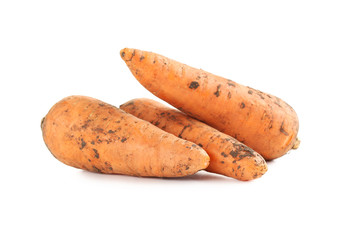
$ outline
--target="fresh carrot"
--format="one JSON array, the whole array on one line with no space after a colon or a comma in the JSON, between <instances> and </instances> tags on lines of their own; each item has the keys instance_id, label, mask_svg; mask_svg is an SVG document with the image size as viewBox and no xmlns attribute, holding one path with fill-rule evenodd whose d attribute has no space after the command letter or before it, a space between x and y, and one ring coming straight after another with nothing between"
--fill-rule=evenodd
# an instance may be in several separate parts
<instances>
[{"instance_id":1,"label":"fresh carrot","mask_svg":"<svg viewBox=\"0 0 360 240\"><path fill-rule=\"evenodd\" d=\"M153 100L147 99L134 99L120 106L121 109L139 118L147 121L167 132L184 139L195 143L202 147L210 157L210 164L206 170L212 172L217 173L241 180L251 180L261 177L267 170L267 165L265 161L260 155L250 148L233 138L175 109L170 108Z\"/></svg>"},{"instance_id":2,"label":"fresh carrot","mask_svg":"<svg viewBox=\"0 0 360 240\"><path fill-rule=\"evenodd\" d=\"M299 143L297 136L299 125L297 116L293 108L277 97L239 84L226 78L220 77L200 69L194 68L154 53L134 49L124 48L120 53L122 58L138 81L152 93L185 113L239 140L259 153L267 160L275 159L283 155Z\"/></svg>"},{"instance_id":3,"label":"fresh carrot","mask_svg":"<svg viewBox=\"0 0 360 240\"><path fill-rule=\"evenodd\" d=\"M181 139L158 128L143 120L137 118L115 107L93 98L81 96L70 96L56 103L42 121L41 125L44 141L51 153L60 161L70 166L94 172L116 174L161 177L179 177L193 174L209 165L209 157L203 149L194 143Z\"/></svg>"}]
</instances>

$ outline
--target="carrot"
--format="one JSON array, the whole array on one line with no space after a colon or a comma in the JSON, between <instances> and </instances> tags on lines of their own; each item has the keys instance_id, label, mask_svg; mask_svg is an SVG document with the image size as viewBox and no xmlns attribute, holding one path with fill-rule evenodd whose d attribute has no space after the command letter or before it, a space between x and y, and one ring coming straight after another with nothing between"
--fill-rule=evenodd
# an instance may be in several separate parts
<instances>
[{"instance_id":1,"label":"carrot","mask_svg":"<svg viewBox=\"0 0 360 240\"><path fill-rule=\"evenodd\" d=\"M60 161L70 166L94 172L142 176L165 177L179 177L193 174L209 165L209 157L203 149L191 142L176 137L162 130L115 107L93 98L81 96L70 96L56 103L42 121L41 127L45 143L52 154Z\"/></svg>"},{"instance_id":2,"label":"carrot","mask_svg":"<svg viewBox=\"0 0 360 240\"><path fill-rule=\"evenodd\" d=\"M199 121L194 119L175 109L172 109L162 104L150 99L134 99L120 106L121 109L141 119L148 121L158 127L181 138L188 140L197 144L203 148L207 152L210 157L210 164L206 170L212 172L228 176L240 180L251 180L261 177L267 170L267 165L265 161L260 155L250 148L231 137Z\"/></svg>"},{"instance_id":3,"label":"carrot","mask_svg":"<svg viewBox=\"0 0 360 240\"><path fill-rule=\"evenodd\" d=\"M297 134L299 126L297 114L289 105L277 97L239 84L223 77L217 76L203 70L194 68L154 53L134 49L124 48L120 53L122 58L138 81L153 94L185 113L239 140L259 153L267 160L275 159L285 154L294 146L298 146Z\"/></svg>"}]
</instances>

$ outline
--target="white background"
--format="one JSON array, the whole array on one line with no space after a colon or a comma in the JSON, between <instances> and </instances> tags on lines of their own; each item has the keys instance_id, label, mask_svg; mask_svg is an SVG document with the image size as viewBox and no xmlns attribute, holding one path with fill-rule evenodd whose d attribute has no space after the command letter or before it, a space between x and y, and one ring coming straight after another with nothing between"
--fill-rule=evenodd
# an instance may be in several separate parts
<instances>
[{"instance_id":1,"label":"white background","mask_svg":"<svg viewBox=\"0 0 360 240\"><path fill-rule=\"evenodd\" d=\"M0 43L1 115L0 156L1 162L0 239L327 239L359 239L359 173L360 169L359 144L359 119L360 41L360 1L277 1L131 1L5 1L0 2ZM247 183L205 172L181 179L160 179L94 174L66 166L52 156L43 143L39 121L56 102L69 95L87 95L117 106L133 98L140 97L156 98L137 82L119 56L119 52L124 46L155 52L282 98L297 111L300 121L300 148L268 164L270 170L261 178Z\"/></svg>"}]
</instances>

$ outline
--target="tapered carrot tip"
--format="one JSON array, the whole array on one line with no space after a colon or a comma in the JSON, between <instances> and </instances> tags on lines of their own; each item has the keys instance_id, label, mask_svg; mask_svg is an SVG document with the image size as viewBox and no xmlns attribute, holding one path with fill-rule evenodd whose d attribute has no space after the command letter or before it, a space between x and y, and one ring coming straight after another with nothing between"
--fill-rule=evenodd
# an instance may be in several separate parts
<instances>
[{"instance_id":1,"label":"tapered carrot tip","mask_svg":"<svg viewBox=\"0 0 360 240\"><path fill-rule=\"evenodd\" d=\"M132 59L132 58L135 54L135 49L133 49L125 48L121 50L120 53L121 58L125 61L128 61Z\"/></svg>"},{"instance_id":2,"label":"tapered carrot tip","mask_svg":"<svg viewBox=\"0 0 360 240\"><path fill-rule=\"evenodd\" d=\"M197 170L204 170L209 166L210 162L210 158L207 154L205 150L204 151L204 155L202 159L201 158L201 163L199 165L199 169ZM201 150L203 150L202 148Z\"/></svg>"},{"instance_id":3,"label":"tapered carrot tip","mask_svg":"<svg viewBox=\"0 0 360 240\"><path fill-rule=\"evenodd\" d=\"M293 150L294 148L294 150L299 148L300 144L301 141L297 138L296 138L295 142L292 148Z\"/></svg>"}]
</instances>

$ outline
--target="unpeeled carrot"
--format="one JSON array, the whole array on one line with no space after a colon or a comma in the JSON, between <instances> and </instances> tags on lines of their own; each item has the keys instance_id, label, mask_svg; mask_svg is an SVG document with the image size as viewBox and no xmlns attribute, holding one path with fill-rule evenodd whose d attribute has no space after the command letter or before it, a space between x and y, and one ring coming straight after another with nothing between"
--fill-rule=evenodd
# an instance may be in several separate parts
<instances>
[{"instance_id":1,"label":"unpeeled carrot","mask_svg":"<svg viewBox=\"0 0 360 240\"><path fill-rule=\"evenodd\" d=\"M209 165L209 157L203 149L194 143L181 139L158 128L143 120L137 118L115 107L93 98L81 96L70 96L56 103L42 121L41 125L44 141L51 153L59 160L67 165L93 172L142 176L165 177L180 177L193 174Z\"/></svg>"},{"instance_id":2,"label":"unpeeled carrot","mask_svg":"<svg viewBox=\"0 0 360 240\"><path fill-rule=\"evenodd\" d=\"M241 180L251 180L261 177L267 170L267 165L265 161L260 155L250 148L231 137L197 120L192 118L177 110L166 106L153 100L144 99L135 99L127 102L120 106L121 109L139 118L147 121L167 132L171 133L180 138L186 139L199 145L207 152L210 157L210 164L206 170L212 172L220 174Z\"/></svg>"},{"instance_id":3,"label":"unpeeled carrot","mask_svg":"<svg viewBox=\"0 0 360 240\"><path fill-rule=\"evenodd\" d=\"M261 154L265 159L269 160L280 157L299 144L297 137L299 125L298 118L293 108L277 97L237 83L228 79L212 74L203 70L194 68L154 53L134 49L124 48L120 53L122 58L138 81L146 88L155 95L187 114L206 123L211 126L237 139Z\"/></svg>"}]
</instances>

